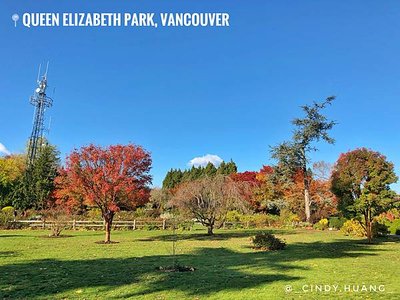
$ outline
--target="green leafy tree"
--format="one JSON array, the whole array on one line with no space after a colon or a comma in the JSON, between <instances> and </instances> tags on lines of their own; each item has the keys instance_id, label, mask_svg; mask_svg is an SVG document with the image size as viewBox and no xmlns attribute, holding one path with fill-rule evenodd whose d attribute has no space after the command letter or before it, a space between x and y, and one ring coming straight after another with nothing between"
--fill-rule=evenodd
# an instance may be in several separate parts
<instances>
[{"instance_id":1,"label":"green leafy tree","mask_svg":"<svg viewBox=\"0 0 400 300\"><path fill-rule=\"evenodd\" d=\"M17 209L24 210L31 208L36 209L45 209L49 203L48 202L52 200L52 194L55 188L54 180L57 175L57 171L60 165L59 153L56 147L47 143L41 147L40 151L35 161L29 166L27 168L24 175L20 179L13 196L13 204Z\"/></svg>"},{"instance_id":2,"label":"green leafy tree","mask_svg":"<svg viewBox=\"0 0 400 300\"><path fill-rule=\"evenodd\" d=\"M394 206L396 202L396 193L390 189L390 184L397 182L398 179L394 171L394 167L393 163L387 161L385 156L377 152L365 148L361 148L340 155L340 156L334 167L332 174L332 191L339 199L339 209L343 212L345 216L354 218L358 220L365 231L370 243L373 236L372 232L374 217Z\"/></svg>"},{"instance_id":3,"label":"green leafy tree","mask_svg":"<svg viewBox=\"0 0 400 300\"><path fill-rule=\"evenodd\" d=\"M314 102L312 105L301 106L306 116L303 118L296 118L291 122L295 127L292 140L286 141L271 149L272 157L278 161L278 167L281 173L289 182L299 170L303 173L303 188L306 222L310 222L311 212L310 187L312 176L308 166L310 161L309 153L317 150L313 143L323 140L330 144L334 144L334 139L329 136L328 133L336 123L327 119L321 112L324 109L331 104L335 97L331 96L321 103Z\"/></svg>"}]
</instances>

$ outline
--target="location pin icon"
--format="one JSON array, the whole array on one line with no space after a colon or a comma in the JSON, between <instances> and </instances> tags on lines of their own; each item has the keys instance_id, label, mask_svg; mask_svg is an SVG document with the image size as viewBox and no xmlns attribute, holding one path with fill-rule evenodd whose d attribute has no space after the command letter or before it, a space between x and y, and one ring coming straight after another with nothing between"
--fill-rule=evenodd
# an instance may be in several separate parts
<instances>
[{"instance_id":1,"label":"location pin icon","mask_svg":"<svg viewBox=\"0 0 400 300\"><path fill-rule=\"evenodd\" d=\"M12 17L13 22L14 20L15 26L16 28L16 24L19 19L19 15L17 14L13 14Z\"/></svg>"}]
</instances>

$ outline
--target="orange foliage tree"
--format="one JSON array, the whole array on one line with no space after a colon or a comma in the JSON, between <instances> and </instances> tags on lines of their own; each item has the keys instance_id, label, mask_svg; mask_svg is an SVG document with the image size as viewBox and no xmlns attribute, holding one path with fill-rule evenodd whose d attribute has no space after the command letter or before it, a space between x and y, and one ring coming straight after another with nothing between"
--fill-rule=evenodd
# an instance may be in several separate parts
<instances>
[{"instance_id":1,"label":"orange foliage tree","mask_svg":"<svg viewBox=\"0 0 400 300\"><path fill-rule=\"evenodd\" d=\"M337 213L337 198L331 191L331 183L329 179L328 180L320 178L312 178L311 175L308 179L310 192L310 208L313 214L311 221L317 220L328 217ZM299 214L303 218L305 217L304 202L304 173L300 170L294 174L291 182L286 185L284 189L284 198L289 209L294 212Z\"/></svg>"},{"instance_id":2,"label":"orange foliage tree","mask_svg":"<svg viewBox=\"0 0 400 300\"><path fill-rule=\"evenodd\" d=\"M105 243L110 243L110 234L113 218L116 212L123 208L128 209L145 203L149 197L149 190L148 186L151 182L151 177L149 173L152 161L149 153L141 147L131 144L126 145L114 145L104 148L99 146L91 145L73 151L67 158L65 166L57 180L57 200L59 204L63 204L70 209L82 204L95 205L101 210L105 225L106 232L105 237Z\"/></svg>"},{"instance_id":3,"label":"orange foliage tree","mask_svg":"<svg viewBox=\"0 0 400 300\"><path fill-rule=\"evenodd\" d=\"M256 172L252 171L248 171L240 173L231 174L230 176L234 181L246 183L248 188L244 194L244 198L251 206L255 212L270 213L278 213L283 203L282 186L274 172L274 168L270 166L263 166L260 171Z\"/></svg>"}]
</instances>

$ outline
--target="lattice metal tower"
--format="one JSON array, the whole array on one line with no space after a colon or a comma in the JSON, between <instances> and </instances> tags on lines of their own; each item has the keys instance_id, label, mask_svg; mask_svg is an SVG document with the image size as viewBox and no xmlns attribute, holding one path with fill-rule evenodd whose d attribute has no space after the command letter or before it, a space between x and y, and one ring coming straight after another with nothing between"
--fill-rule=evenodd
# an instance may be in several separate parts
<instances>
[{"instance_id":1,"label":"lattice metal tower","mask_svg":"<svg viewBox=\"0 0 400 300\"><path fill-rule=\"evenodd\" d=\"M32 132L29 140L28 151L28 164L31 165L35 160L44 142L43 136L44 132L44 124L45 114L46 108L52 107L53 100L46 95L47 84L48 62L47 64L46 71L44 75L41 76L40 71L41 68L39 67L37 82L38 86L35 90L34 95L30 97L30 102L35 108L33 126Z\"/></svg>"}]
</instances>

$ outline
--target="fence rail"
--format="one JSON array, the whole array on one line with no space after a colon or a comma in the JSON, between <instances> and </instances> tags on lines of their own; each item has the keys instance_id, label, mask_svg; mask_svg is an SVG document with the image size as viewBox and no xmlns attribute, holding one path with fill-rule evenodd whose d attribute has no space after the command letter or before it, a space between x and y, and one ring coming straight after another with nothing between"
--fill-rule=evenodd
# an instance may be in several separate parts
<instances>
[{"instance_id":1,"label":"fence rail","mask_svg":"<svg viewBox=\"0 0 400 300\"><path fill-rule=\"evenodd\" d=\"M56 224L61 225L74 230L82 228L86 229L105 228L105 224L104 221L84 221L80 220L60 221L32 220L16 220L11 222L11 223L33 228L43 228L41 229L49 228ZM112 225L113 229L124 228L133 230L138 229L142 229L151 226L152 228L165 229L172 224L168 224L166 220L132 220L130 221L113 221Z\"/></svg>"},{"instance_id":2,"label":"fence rail","mask_svg":"<svg viewBox=\"0 0 400 300\"><path fill-rule=\"evenodd\" d=\"M57 221L35 220L17 220L9 222L15 225L19 225L23 227L38 228L44 229L52 227L54 225L61 225L73 230L80 229L105 229L105 225L104 221L71 220L69 221ZM122 228L130 230L143 229L159 229L164 230L170 228L172 228L173 224L171 221L161 219L159 220L139 220L117 221L113 221L112 226L113 229L120 229ZM249 221L247 222L224 222L220 228L222 229L241 228L255 228L270 227L274 225L269 223L263 224L259 224L255 222ZM191 228L193 226L187 226Z\"/></svg>"}]
</instances>

